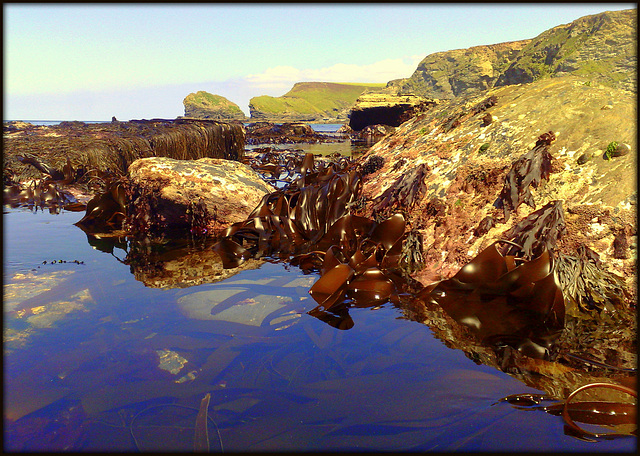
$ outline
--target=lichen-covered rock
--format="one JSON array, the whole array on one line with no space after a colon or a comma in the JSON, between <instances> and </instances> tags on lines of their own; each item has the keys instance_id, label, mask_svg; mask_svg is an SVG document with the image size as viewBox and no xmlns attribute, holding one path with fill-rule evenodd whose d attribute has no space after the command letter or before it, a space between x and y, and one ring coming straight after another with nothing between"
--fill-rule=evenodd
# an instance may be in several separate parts
<instances>
[{"instance_id":1,"label":"lichen-covered rock","mask_svg":"<svg viewBox=\"0 0 640 456\"><path fill-rule=\"evenodd\" d=\"M566 233L555 247L561 252L572 254L583 244L598 254L606 268L625 278L629 289L634 290L636 247L636 140L635 117L636 101L632 93L596 84L586 85L578 77L564 76L521 85L496 88L480 96L443 102L403 124L372 147L362 160L374 155L384 158L384 166L375 174L364 177L363 195L369 202L361 215L370 216L372 211L401 210L405 212L409 223L422 234L426 268L415 276L425 284L450 277L482 250L501 237L535 210L555 201L562 201ZM542 172L538 183L523 190L528 197L518 202L508 221L497 203L511 169L518 160L529 154L534 161L543 156L531 153L540 137L551 131L557 138L546 147L551 157L551 170ZM600 159L612 139L628 145L628 153L610 160ZM498 101L491 109L493 122L484 126L482 113L473 109L493 95ZM522 162L513 184L527 178L529 164ZM407 182L407 176L419 167L425 172L416 175L420 182ZM612 109L603 111L599 108L609 100L614 100ZM628 242L614 241L623 228ZM585 154L597 157L590 160L579 159ZM391 191L406 197L389 197ZM384 200L395 206L386 208ZM483 143L491 145L482 150ZM494 222L486 223L489 216Z\"/></svg>"},{"instance_id":2,"label":"lichen-covered rock","mask_svg":"<svg viewBox=\"0 0 640 456\"><path fill-rule=\"evenodd\" d=\"M211 228L220 228L245 219L267 193L273 191L252 168L239 162L221 159L204 158L197 160L178 160L161 157L138 159L131 164L128 170L131 188L130 204L128 217L148 221L149 226L170 229L190 229L194 222L193 215L199 213ZM138 230L144 231L144 226L137 226Z\"/></svg>"}]
</instances>

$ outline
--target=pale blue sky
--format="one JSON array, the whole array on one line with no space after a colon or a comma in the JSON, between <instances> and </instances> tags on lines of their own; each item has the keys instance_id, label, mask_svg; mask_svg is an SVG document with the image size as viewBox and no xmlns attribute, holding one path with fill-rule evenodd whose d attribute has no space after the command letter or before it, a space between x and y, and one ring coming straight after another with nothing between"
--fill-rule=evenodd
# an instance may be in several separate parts
<instances>
[{"instance_id":1,"label":"pale blue sky","mask_svg":"<svg viewBox=\"0 0 640 456\"><path fill-rule=\"evenodd\" d=\"M635 3L435 4L431 3L313 4L59 4L4 3L4 119L41 120L110 120L112 115L122 120L148 118L174 118L185 113L182 102L187 93L203 90L225 96L237 104L248 114L249 98L260 95L282 96L296 81L381 82L410 76L421 59L434 52L532 38L550 28L588 15L606 11L635 8Z\"/></svg>"}]
</instances>

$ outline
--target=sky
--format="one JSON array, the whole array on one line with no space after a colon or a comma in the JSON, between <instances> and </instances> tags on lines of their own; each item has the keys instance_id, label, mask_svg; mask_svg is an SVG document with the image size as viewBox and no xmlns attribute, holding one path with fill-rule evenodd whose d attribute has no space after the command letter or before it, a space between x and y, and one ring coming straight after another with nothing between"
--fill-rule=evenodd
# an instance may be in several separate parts
<instances>
[{"instance_id":1,"label":"sky","mask_svg":"<svg viewBox=\"0 0 640 456\"><path fill-rule=\"evenodd\" d=\"M200 90L223 96L235 103L248 115L250 98L262 95L280 96L289 91L294 83L308 81L337 82L387 82L393 79L410 77L421 60L428 55L437 52L532 38L553 27L599 12L636 8L636 3L472 3L468 4L436 3L334 3L132 4L49 4L3 3L3 120L61 120L108 121L114 116L121 120L161 118L169 119L184 115L183 99L190 93Z\"/></svg>"}]
</instances>

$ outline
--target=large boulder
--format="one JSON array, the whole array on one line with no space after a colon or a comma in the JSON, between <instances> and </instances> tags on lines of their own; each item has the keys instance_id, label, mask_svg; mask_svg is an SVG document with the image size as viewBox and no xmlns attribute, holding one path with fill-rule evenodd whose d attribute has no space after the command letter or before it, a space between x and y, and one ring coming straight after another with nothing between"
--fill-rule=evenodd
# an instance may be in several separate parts
<instances>
[{"instance_id":1,"label":"large boulder","mask_svg":"<svg viewBox=\"0 0 640 456\"><path fill-rule=\"evenodd\" d=\"M396 131L377 142L361 160L377 155L384 166L365 177L362 195L371 202L363 215L370 216L374 211L382 216L400 208L406 211L409 222L422 236L426 267L417 277L426 284L450 277L480 252L533 212L554 201L562 201L567 232L558 245L559 250L568 254L583 245L597 253L602 261L627 279L629 289L634 289L636 246L636 127L634 122L637 103L631 92L594 84L572 75L540 80L530 84L497 88L479 97L444 102L398 127ZM507 220L498 200L502 193L509 188L510 171L519 159L534 149L539 137L550 130L555 137L548 149L552 159L550 174L536 185L529 185L530 199L515 209ZM489 112L493 120L488 124L483 120Z\"/></svg>"},{"instance_id":2,"label":"large boulder","mask_svg":"<svg viewBox=\"0 0 640 456\"><path fill-rule=\"evenodd\" d=\"M197 160L179 160L162 157L154 157L135 160L128 169L131 190L128 212L129 222L133 230L139 232L193 229L195 225L216 229L245 219L258 204L264 196L273 190L260 177L255 171L248 166L239 162L221 159L204 158Z\"/></svg>"}]
</instances>

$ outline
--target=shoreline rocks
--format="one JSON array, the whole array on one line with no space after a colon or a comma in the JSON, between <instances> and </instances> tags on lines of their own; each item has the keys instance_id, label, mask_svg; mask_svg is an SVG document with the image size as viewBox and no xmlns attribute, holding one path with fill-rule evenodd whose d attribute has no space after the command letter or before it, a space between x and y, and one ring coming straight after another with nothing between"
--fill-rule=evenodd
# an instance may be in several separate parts
<instances>
[{"instance_id":1,"label":"shoreline rocks","mask_svg":"<svg viewBox=\"0 0 640 456\"><path fill-rule=\"evenodd\" d=\"M163 231L186 230L185 233L197 226L204 229L220 229L245 219L267 194L273 191L252 168L239 162L221 159L205 158L197 160L179 160L162 157L138 159L130 165L128 170L131 192L128 208L131 213L128 216L129 223L142 233L159 229Z\"/></svg>"}]
</instances>

